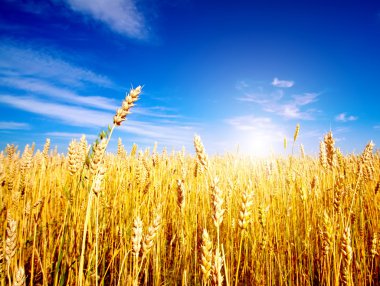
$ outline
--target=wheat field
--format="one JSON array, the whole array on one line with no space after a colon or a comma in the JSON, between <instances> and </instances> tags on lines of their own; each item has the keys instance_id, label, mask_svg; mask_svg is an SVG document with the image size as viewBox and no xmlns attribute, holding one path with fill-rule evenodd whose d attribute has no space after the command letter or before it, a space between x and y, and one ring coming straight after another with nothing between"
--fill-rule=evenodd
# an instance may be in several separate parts
<instances>
[{"instance_id":1,"label":"wheat field","mask_svg":"<svg viewBox=\"0 0 380 286\"><path fill-rule=\"evenodd\" d=\"M265 159L254 159L235 154L209 156L199 136L194 136L194 153L157 151L157 146L141 151L137 145L125 147L119 138L117 154L107 152L107 146L115 128L125 120L141 91L140 87L130 91L114 118L113 126L101 133L97 141L91 144L83 137L70 143L66 154L59 154L56 149L51 150L49 138L40 152L34 144L28 145L22 151L13 145L7 145L0 155L0 285L257 285L380 285L379 254L380 176L380 153L374 151L374 144L370 141L360 154L343 155L335 145L333 134L329 131L320 143L320 156L308 156L298 142L299 124L295 130L292 147L301 151L289 156L271 156Z\"/></svg>"}]
</instances>

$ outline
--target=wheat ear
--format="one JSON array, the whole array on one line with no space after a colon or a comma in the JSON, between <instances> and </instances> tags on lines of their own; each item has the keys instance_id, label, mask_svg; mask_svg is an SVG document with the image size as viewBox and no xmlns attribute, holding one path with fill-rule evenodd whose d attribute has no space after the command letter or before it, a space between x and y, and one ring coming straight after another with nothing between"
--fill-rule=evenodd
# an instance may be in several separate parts
<instances>
[{"instance_id":1,"label":"wheat ear","mask_svg":"<svg viewBox=\"0 0 380 286\"><path fill-rule=\"evenodd\" d=\"M213 245L211 240L207 231L207 229L203 229L202 238L201 253L202 251L201 258L201 265L200 265L202 273L202 277L205 284L207 284L208 281L211 275L212 267L212 251Z\"/></svg>"},{"instance_id":2,"label":"wheat ear","mask_svg":"<svg viewBox=\"0 0 380 286\"><path fill-rule=\"evenodd\" d=\"M347 226L344 231L343 236L341 242L341 248L340 248L342 256L342 260L341 277L343 285L350 285L351 283L351 265L353 252L351 244L351 235L350 228Z\"/></svg>"}]
</instances>

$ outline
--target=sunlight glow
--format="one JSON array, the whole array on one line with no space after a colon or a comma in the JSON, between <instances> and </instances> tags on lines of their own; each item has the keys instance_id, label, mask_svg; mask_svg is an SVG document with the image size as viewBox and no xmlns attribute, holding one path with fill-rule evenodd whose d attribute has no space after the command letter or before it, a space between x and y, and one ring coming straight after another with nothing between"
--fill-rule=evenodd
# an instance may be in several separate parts
<instances>
[{"instance_id":1,"label":"sunlight glow","mask_svg":"<svg viewBox=\"0 0 380 286\"><path fill-rule=\"evenodd\" d=\"M245 154L257 157L267 157L273 154L278 154L281 152L282 142L284 136L282 132L278 131L273 132L273 130L262 130L258 131L250 131L240 135L239 140L239 144L241 152Z\"/></svg>"}]
</instances>

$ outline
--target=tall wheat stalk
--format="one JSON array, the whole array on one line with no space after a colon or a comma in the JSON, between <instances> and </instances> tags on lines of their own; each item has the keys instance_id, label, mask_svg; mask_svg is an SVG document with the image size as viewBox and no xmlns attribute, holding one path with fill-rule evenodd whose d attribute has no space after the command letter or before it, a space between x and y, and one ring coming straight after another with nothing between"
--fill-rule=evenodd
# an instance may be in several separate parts
<instances>
[{"instance_id":1,"label":"tall wheat stalk","mask_svg":"<svg viewBox=\"0 0 380 286\"><path fill-rule=\"evenodd\" d=\"M122 103L122 107L117 110L114 119L114 123L107 138L102 140L99 146L96 150L93 159L92 170L94 171L95 177L90 188L86 213L82 241L82 242L79 271L79 285L82 286L83 284L84 257L85 251L88 224L91 216L91 212L92 202L96 191L95 189L100 180L97 178L99 170L97 164L102 162L105 152L113 133L115 127L120 126L122 122L126 120L126 116L130 113L130 109L138 99L141 92L141 85L136 88L131 90Z\"/></svg>"}]
</instances>

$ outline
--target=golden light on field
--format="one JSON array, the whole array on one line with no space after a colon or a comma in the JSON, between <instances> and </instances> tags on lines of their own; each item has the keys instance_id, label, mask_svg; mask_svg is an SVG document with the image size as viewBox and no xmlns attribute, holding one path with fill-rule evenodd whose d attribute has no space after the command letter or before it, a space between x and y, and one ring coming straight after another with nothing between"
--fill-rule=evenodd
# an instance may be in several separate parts
<instances>
[{"instance_id":1,"label":"golden light on field","mask_svg":"<svg viewBox=\"0 0 380 286\"><path fill-rule=\"evenodd\" d=\"M233 154L209 156L200 135L193 136L195 155L178 152L140 150L136 144L126 147L120 138L116 154L106 152L109 141L119 125L123 124L130 110L139 99L141 87L129 91L113 119L114 124L100 134L89 152L89 143L84 136L69 143L67 155L50 150L51 142L48 138L42 150L35 150L36 145L26 145L23 152L18 152L16 145L8 145L0 155L0 211L1 230L0 235L0 285L7 285L43 285L241 285L336 285L375 285L380 271L378 231L380 212L380 152L374 152L372 140L366 145L361 155L344 156L336 146L332 132L327 133L320 143L320 156L272 156L270 161ZM240 129L235 139L245 142L241 151L259 157L268 156L273 148L280 146L285 135L267 119L253 119L256 126L239 124ZM295 142L300 131L298 124L291 139Z\"/></svg>"}]
</instances>

